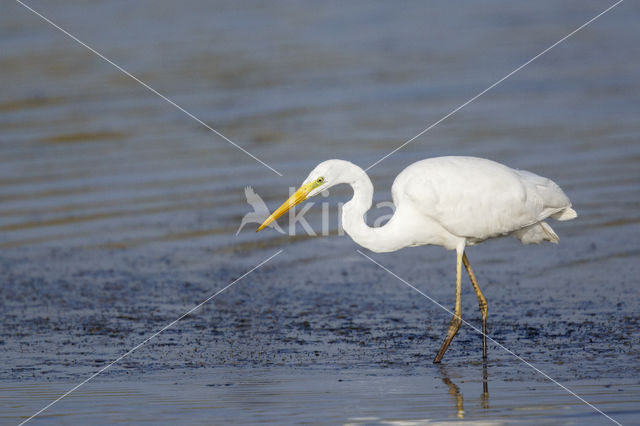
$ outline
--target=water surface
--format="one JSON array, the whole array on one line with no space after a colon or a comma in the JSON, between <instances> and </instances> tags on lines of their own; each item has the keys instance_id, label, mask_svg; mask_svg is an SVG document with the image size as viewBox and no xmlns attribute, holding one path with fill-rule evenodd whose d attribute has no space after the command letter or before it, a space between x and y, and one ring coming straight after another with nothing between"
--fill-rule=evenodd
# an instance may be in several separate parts
<instances>
[{"instance_id":1,"label":"water surface","mask_svg":"<svg viewBox=\"0 0 640 426\"><path fill-rule=\"evenodd\" d=\"M448 324L448 314L355 252L356 245L346 237L308 237L299 226L295 238L269 230L256 235L251 223L236 236L242 218L249 210L243 188L249 184L274 209L318 162L335 157L369 165L607 7L605 2L461 3L332 3L305 6L291 2L111 2L98 4L31 2L33 7L281 172L278 176L15 3L7 2L0 17L0 314L0 411L6 424L18 423L277 251L284 252L38 418L42 423L184 422L203 423L312 422L330 423L431 422L458 420L462 403L465 420L490 423L602 423L608 420L496 346L491 345L485 397L479 336L464 326L439 368L430 364ZM415 159L458 153L486 157L553 178L571 197L579 219L554 225L561 245L522 247L511 237L469 249L469 255L489 302L489 332L497 340L624 424L637 422L640 401L639 264L640 160L638 6L626 1L606 15L371 170L376 202L389 201L392 178ZM453 253L423 246L373 258L446 306L453 306L455 273ZM349 190L338 188L305 215L315 230L321 230L321 202L330 203L332 234L337 234L337 203L349 198ZM478 326L477 302L465 283L462 316Z\"/></svg>"}]
</instances>

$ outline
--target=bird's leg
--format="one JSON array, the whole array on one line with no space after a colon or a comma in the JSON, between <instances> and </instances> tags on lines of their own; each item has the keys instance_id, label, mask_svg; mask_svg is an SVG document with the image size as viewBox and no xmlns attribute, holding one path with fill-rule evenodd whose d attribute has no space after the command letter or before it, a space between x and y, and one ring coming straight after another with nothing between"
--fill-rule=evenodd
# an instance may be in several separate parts
<instances>
[{"instance_id":1,"label":"bird's leg","mask_svg":"<svg viewBox=\"0 0 640 426\"><path fill-rule=\"evenodd\" d=\"M454 315L450 322L450 323L447 335L441 347L434 360L434 363L440 363L443 356L452 340L458 331L462 321L461 316L461 271L463 251L459 251L457 255L456 272L456 300L455 304Z\"/></svg>"},{"instance_id":2,"label":"bird's leg","mask_svg":"<svg viewBox=\"0 0 640 426\"><path fill-rule=\"evenodd\" d=\"M465 252L463 255L463 262L477 296L480 309L482 317L482 327L483 349L483 359L487 359L487 346L486 342L487 324L487 317L488 305L485 297L481 291L471 267L470 263Z\"/></svg>"}]
</instances>

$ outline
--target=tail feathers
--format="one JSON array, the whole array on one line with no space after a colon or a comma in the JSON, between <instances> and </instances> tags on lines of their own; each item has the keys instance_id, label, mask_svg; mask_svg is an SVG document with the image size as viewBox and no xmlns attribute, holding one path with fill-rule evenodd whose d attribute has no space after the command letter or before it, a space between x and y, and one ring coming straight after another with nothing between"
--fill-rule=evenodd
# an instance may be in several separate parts
<instances>
[{"instance_id":1,"label":"tail feathers","mask_svg":"<svg viewBox=\"0 0 640 426\"><path fill-rule=\"evenodd\" d=\"M524 244L538 244L544 241L548 241L556 244L559 242L559 238L550 226L545 222L538 222L514 232L514 235Z\"/></svg>"},{"instance_id":2,"label":"tail feathers","mask_svg":"<svg viewBox=\"0 0 640 426\"><path fill-rule=\"evenodd\" d=\"M577 212L571 208L569 207L568 207L550 216L554 219L561 221L571 220L577 217Z\"/></svg>"},{"instance_id":3,"label":"tail feathers","mask_svg":"<svg viewBox=\"0 0 640 426\"><path fill-rule=\"evenodd\" d=\"M544 240L549 241L556 244L559 243L560 240L558 236L549 225L545 222L539 222L538 224L541 228L545 235L545 236Z\"/></svg>"}]
</instances>

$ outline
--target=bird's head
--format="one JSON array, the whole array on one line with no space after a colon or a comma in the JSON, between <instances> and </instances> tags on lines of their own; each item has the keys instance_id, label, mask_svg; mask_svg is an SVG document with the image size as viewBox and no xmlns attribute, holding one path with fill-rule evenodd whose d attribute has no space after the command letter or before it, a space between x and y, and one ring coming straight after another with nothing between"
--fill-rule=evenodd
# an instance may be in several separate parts
<instances>
[{"instance_id":1,"label":"bird's head","mask_svg":"<svg viewBox=\"0 0 640 426\"><path fill-rule=\"evenodd\" d=\"M264 221L257 230L257 232L263 229L275 220L286 213L290 209L308 198L312 197L329 188L337 184L350 182L347 171L353 170L354 164L343 160L328 160L321 163L314 168L293 195L287 200Z\"/></svg>"}]
</instances>

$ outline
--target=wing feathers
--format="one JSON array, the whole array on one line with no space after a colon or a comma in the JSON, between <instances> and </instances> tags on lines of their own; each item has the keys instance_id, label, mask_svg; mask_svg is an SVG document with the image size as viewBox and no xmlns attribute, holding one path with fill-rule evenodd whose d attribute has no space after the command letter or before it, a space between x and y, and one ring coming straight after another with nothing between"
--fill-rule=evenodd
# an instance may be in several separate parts
<instances>
[{"instance_id":1,"label":"wing feathers","mask_svg":"<svg viewBox=\"0 0 640 426\"><path fill-rule=\"evenodd\" d=\"M569 207L568 207L555 214L551 215L552 218L561 221L571 220L576 218L577 216L577 212L571 208Z\"/></svg>"}]
</instances>

